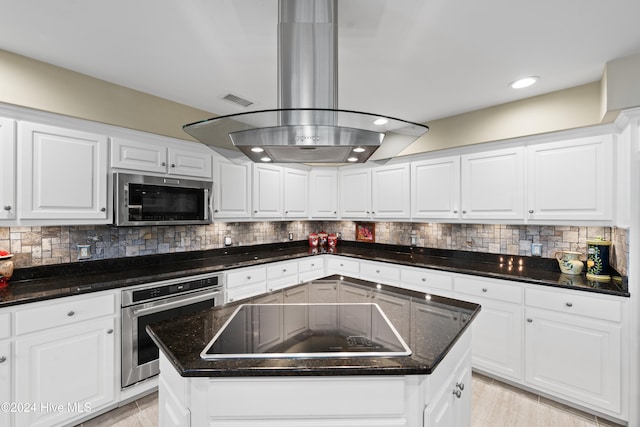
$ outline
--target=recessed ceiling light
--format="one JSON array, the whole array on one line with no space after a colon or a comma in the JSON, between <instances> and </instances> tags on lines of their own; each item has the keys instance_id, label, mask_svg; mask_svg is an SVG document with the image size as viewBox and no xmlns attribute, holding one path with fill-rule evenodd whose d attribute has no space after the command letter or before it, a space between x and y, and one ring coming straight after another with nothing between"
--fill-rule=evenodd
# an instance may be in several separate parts
<instances>
[{"instance_id":1,"label":"recessed ceiling light","mask_svg":"<svg viewBox=\"0 0 640 427\"><path fill-rule=\"evenodd\" d=\"M528 87L536 83L539 78L540 77L534 76L530 76L528 77L522 78L515 81L509 84L510 87L514 89L519 89Z\"/></svg>"},{"instance_id":2,"label":"recessed ceiling light","mask_svg":"<svg viewBox=\"0 0 640 427\"><path fill-rule=\"evenodd\" d=\"M266 157L262 157L260 160L263 162L270 162L271 160L271 158L264 156Z\"/></svg>"},{"instance_id":3,"label":"recessed ceiling light","mask_svg":"<svg viewBox=\"0 0 640 427\"><path fill-rule=\"evenodd\" d=\"M375 125L383 125L388 123L387 119L381 118L377 119L374 122Z\"/></svg>"},{"instance_id":4,"label":"recessed ceiling light","mask_svg":"<svg viewBox=\"0 0 640 427\"><path fill-rule=\"evenodd\" d=\"M251 148L251 151L257 153L263 152L264 150L263 148L259 147L255 147Z\"/></svg>"},{"instance_id":5,"label":"recessed ceiling light","mask_svg":"<svg viewBox=\"0 0 640 427\"><path fill-rule=\"evenodd\" d=\"M353 149L353 152L360 153L364 152L365 150L365 149L361 147L357 147Z\"/></svg>"},{"instance_id":6,"label":"recessed ceiling light","mask_svg":"<svg viewBox=\"0 0 640 427\"><path fill-rule=\"evenodd\" d=\"M355 162L359 160L355 157L350 157L346 160L349 162Z\"/></svg>"}]
</instances>

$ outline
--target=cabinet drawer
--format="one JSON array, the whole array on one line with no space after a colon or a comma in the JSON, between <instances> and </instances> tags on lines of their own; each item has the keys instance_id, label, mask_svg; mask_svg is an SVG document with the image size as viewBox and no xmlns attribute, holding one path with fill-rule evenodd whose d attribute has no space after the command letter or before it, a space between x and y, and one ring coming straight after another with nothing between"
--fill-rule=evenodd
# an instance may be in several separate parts
<instances>
[{"instance_id":1,"label":"cabinet drawer","mask_svg":"<svg viewBox=\"0 0 640 427\"><path fill-rule=\"evenodd\" d=\"M24 334L49 328L72 324L87 320L109 315L115 315L115 294L107 294L93 297L66 299L61 302L51 303L47 305L40 305L37 307L20 310L15 313L15 327L16 335Z\"/></svg>"},{"instance_id":2,"label":"cabinet drawer","mask_svg":"<svg viewBox=\"0 0 640 427\"><path fill-rule=\"evenodd\" d=\"M330 256L327 262L328 270L329 274L341 273L353 275L354 277L358 277L360 262L356 260L340 257Z\"/></svg>"},{"instance_id":3,"label":"cabinet drawer","mask_svg":"<svg viewBox=\"0 0 640 427\"><path fill-rule=\"evenodd\" d=\"M304 273L313 271L324 270L324 263L322 257L311 257L308 259L298 260L298 268L299 273Z\"/></svg>"},{"instance_id":4,"label":"cabinet drawer","mask_svg":"<svg viewBox=\"0 0 640 427\"><path fill-rule=\"evenodd\" d=\"M266 269L263 265L263 267L244 269L231 271L227 273L226 283L228 288L243 286L260 282L264 282L266 279Z\"/></svg>"},{"instance_id":5,"label":"cabinet drawer","mask_svg":"<svg viewBox=\"0 0 640 427\"><path fill-rule=\"evenodd\" d=\"M401 268L401 279L402 285L409 289L415 290L421 292L426 292L434 289L451 291L453 287L453 279L451 275L432 273L426 269L408 268Z\"/></svg>"},{"instance_id":6,"label":"cabinet drawer","mask_svg":"<svg viewBox=\"0 0 640 427\"><path fill-rule=\"evenodd\" d=\"M375 281L380 281L388 283L397 284L400 279L400 268L389 264L382 263L360 262L360 277L363 279Z\"/></svg>"},{"instance_id":7,"label":"cabinet drawer","mask_svg":"<svg viewBox=\"0 0 640 427\"><path fill-rule=\"evenodd\" d=\"M508 302L522 304L522 299L523 290L519 285L515 284L503 283L468 277L455 276L454 286L455 292L459 292L464 294Z\"/></svg>"},{"instance_id":8,"label":"cabinet drawer","mask_svg":"<svg viewBox=\"0 0 640 427\"><path fill-rule=\"evenodd\" d=\"M280 278L294 276L298 274L298 265L297 261L292 261L290 262L281 262L268 265L266 274L267 280L279 279Z\"/></svg>"},{"instance_id":9,"label":"cabinet drawer","mask_svg":"<svg viewBox=\"0 0 640 427\"><path fill-rule=\"evenodd\" d=\"M617 301L605 298L578 294L576 291L572 293L532 289L526 289L526 305L569 314L574 314L599 319L617 322L622 321L622 301Z\"/></svg>"},{"instance_id":10,"label":"cabinet drawer","mask_svg":"<svg viewBox=\"0 0 640 427\"><path fill-rule=\"evenodd\" d=\"M236 301L247 298L266 293L266 285L263 281L258 283L253 283L243 286L238 286L227 290L226 295L226 302L231 302Z\"/></svg>"},{"instance_id":11,"label":"cabinet drawer","mask_svg":"<svg viewBox=\"0 0 640 427\"><path fill-rule=\"evenodd\" d=\"M8 313L0 313L0 339L2 339L10 337L11 333L10 324L10 313L6 312Z\"/></svg>"}]
</instances>

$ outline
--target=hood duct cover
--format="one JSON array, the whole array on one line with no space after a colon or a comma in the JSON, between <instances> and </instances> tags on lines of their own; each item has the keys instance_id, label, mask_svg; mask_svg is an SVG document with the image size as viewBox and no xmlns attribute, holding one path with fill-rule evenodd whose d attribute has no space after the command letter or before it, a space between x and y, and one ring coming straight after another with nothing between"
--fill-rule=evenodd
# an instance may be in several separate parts
<instances>
[{"instance_id":1,"label":"hood duct cover","mask_svg":"<svg viewBox=\"0 0 640 427\"><path fill-rule=\"evenodd\" d=\"M337 0L279 0L278 46L278 109L241 113L218 117L185 125L183 129L197 140L215 149L225 147L229 138L235 147L255 162L298 163L362 163L368 160L379 160L391 158L429 130L427 126L377 114L337 109Z\"/></svg>"}]
</instances>

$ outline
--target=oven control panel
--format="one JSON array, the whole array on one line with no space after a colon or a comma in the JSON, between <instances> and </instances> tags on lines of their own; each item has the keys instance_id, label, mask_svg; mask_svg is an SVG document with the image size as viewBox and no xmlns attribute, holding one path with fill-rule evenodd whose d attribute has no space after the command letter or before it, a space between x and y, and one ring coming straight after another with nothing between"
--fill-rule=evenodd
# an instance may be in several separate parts
<instances>
[{"instance_id":1,"label":"oven control panel","mask_svg":"<svg viewBox=\"0 0 640 427\"><path fill-rule=\"evenodd\" d=\"M185 279L175 283L160 284L130 291L132 303L138 303L146 301L193 291L200 289L215 287L221 285L220 280L220 276L214 275L215 276L206 277L193 280Z\"/></svg>"}]
</instances>

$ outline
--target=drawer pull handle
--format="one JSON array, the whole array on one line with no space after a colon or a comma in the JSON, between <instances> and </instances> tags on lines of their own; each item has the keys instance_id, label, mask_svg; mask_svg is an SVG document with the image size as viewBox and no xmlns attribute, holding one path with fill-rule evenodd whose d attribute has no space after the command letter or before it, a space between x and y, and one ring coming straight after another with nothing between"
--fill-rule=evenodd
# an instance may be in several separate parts
<instances>
[{"instance_id":1,"label":"drawer pull handle","mask_svg":"<svg viewBox=\"0 0 640 427\"><path fill-rule=\"evenodd\" d=\"M463 391L465 386L464 387L464 383L456 383L456 387L460 389L462 391Z\"/></svg>"},{"instance_id":2,"label":"drawer pull handle","mask_svg":"<svg viewBox=\"0 0 640 427\"><path fill-rule=\"evenodd\" d=\"M68 312L67 315L67 316L71 317L75 315L75 312L72 310Z\"/></svg>"},{"instance_id":3,"label":"drawer pull handle","mask_svg":"<svg viewBox=\"0 0 640 427\"><path fill-rule=\"evenodd\" d=\"M453 396L454 394L457 398L461 398L461 396L462 392L459 390L455 390L454 388L453 392Z\"/></svg>"},{"instance_id":4,"label":"drawer pull handle","mask_svg":"<svg viewBox=\"0 0 640 427\"><path fill-rule=\"evenodd\" d=\"M9 211L13 208L9 205L5 205L3 208L4 210Z\"/></svg>"},{"instance_id":5,"label":"drawer pull handle","mask_svg":"<svg viewBox=\"0 0 640 427\"><path fill-rule=\"evenodd\" d=\"M108 329L107 332L107 334L111 334L115 331L112 329Z\"/></svg>"},{"instance_id":6,"label":"drawer pull handle","mask_svg":"<svg viewBox=\"0 0 640 427\"><path fill-rule=\"evenodd\" d=\"M485 293L488 291L487 288L482 288L482 292Z\"/></svg>"},{"instance_id":7,"label":"drawer pull handle","mask_svg":"<svg viewBox=\"0 0 640 427\"><path fill-rule=\"evenodd\" d=\"M7 360L6 356L0 356L0 363L3 363Z\"/></svg>"},{"instance_id":8,"label":"drawer pull handle","mask_svg":"<svg viewBox=\"0 0 640 427\"><path fill-rule=\"evenodd\" d=\"M572 307L574 305L570 302L566 302L566 306L568 307Z\"/></svg>"}]
</instances>

